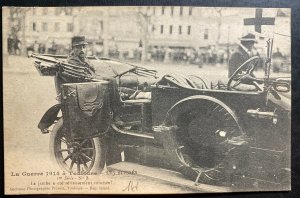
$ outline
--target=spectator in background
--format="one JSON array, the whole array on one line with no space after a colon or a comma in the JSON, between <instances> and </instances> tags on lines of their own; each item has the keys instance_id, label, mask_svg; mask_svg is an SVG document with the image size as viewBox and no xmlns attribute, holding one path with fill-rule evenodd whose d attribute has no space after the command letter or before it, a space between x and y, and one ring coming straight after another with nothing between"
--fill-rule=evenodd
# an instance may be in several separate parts
<instances>
[{"instance_id":1,"label":"spectator in background","mask_svg":"<svg viewBox=\"0 0 300 198\"><path fill-rule=\"evenodd\" d=\"M280 51L278 47L277 50L277 51L272 54L272 62L273 72L277 72L284 71L283 65L284 65L283 63L285 59L285 58L281 52Z\"/></svg>"},{"instance_id":2,"label":"spectator in background","mask_svg":"<svg viewBox=\"0 0 300 198\"><path fill-rule=\"evenodd\" d=\"M41 54L45 53L46 49L45 51L45 44L41 43L40 45L39 43L39 53Z\"/></svg>"},{"instance_id":3,"label":"spectator in background","mask_svg":"<svg viewBox=\"0 0 300 198\"><path fill-rule=\"evenodd\" d=\"M211 53L212 59L212 64L216 64L217 62L217 57L218 59L217 55L217 51L215 46L212 46L211 52L212 54Z\"/></svg>"},{"instance_id":4,"label":"spectator in background","mask_svg":"<svg viewBox=\"0 0 300 198\"><path fill-rule=\"evenodd\" d=\"M277 50L277 51L273 53L273 58L283 58L284 57L280 51L278 47Z\"/></svg>"},{"instance_id":5,"label":"spectator in background","mask_svg":"<svg viewBox=\"0 0 300 198\"><path fill-rule=\"evenodd\" d=\"M16 50L16 42L17 38L15 37L13 37L11 41L11 50L12 48L11 54L15 55L16 53L15 48Z\"/></svg>"},{"instance_id":6,"label":"spectator in background","mask_svg":"<svg viewBox=\"0 0 300 198\"><path fill-rule=\"evenodd\" d=\"M21 50L22 46L20 45L22 45L20 40L17 38L16 39L16 40L14 44L16 45L14 46L16 55L21 55Z\"/></svg>"},{"instance_id":7,"label":"spectator in background","mask_svg":"<svg viewBox=\"0 0 300 198\"><path fill-rule=\"evenodd\" d=\"M57 52L57 45L53 39L51 49L52 54L56 54Z\"/></svg>"},{"instance_id":8,"label":"spectator in background","mask_svg":"<svg viewBox=\"0 0 300 198\"><path fill-rule=\"evenodd\" d=\"M33 49L35 53L38 53L39 51L39 45L37 41L35 41L33 45Z\"/></svg>"},{"instance_id":9,"label":"spectator in background","mask_svg":"<svg viewBox=\"0 0 300 198\"><path fill-rule=\"evenodd\" d=\"M9 35L8 40L7 38L7 43L8 47L7 45L8 49L7 48L8 52L10 55L13 54L14 48L13 50L14 46L14 40L12 36L13 35Z\"/></svg>"}]
</instances>

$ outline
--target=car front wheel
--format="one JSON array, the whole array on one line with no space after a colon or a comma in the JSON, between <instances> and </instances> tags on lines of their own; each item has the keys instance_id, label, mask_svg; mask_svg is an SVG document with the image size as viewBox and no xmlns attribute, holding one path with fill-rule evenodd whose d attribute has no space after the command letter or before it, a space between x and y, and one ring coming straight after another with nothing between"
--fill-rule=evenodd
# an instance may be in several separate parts
<instances>
[{"instance_id":1,"label":"car front wheel","mask_svg":"<svg viewBox=\"0 0 300 198\"><path fill-rule=\"evenodd\" d=\"M51 133L50 140L50 154L52 159L58 164L60 168L66 171L78 174L86 174L91 172L96 173L101 173L104 167L105 163L105 149L104 144L102 139L98 137L82 139L72 141L67 138L65 129L63 126L63 119L60 119L55 125Z\"/></svg>"}]
</instances>

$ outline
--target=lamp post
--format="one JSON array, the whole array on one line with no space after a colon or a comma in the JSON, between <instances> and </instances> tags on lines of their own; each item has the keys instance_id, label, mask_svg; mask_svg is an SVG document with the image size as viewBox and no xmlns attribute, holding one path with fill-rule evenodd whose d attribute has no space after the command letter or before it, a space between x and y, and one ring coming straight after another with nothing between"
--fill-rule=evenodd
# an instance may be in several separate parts
<instances>
[{"instance_id":1,"label":"lamp post","mask_svg":"<svg viewBox=\"0 0 300 198\"><path fill-rule=\"evenodd\" d=\"M106 8L104 12L103 29L103 53L104 57L108 57L108 51L109 51L108 47L109 43L108 38L109 20L110 10L109 8Z\"/></svg>"},{"instance_id":2,"label":"lamp post","mask_svg":"<svg viewBox=\"0 0 300 198\"><path fill-rule=\"evenodd\" d=\"M230 31L231 27L229 26L228 25L227 39L227 61L229 58L229 54L230 50L229 49L230 35Z\"/></svg>"}]
</instances>

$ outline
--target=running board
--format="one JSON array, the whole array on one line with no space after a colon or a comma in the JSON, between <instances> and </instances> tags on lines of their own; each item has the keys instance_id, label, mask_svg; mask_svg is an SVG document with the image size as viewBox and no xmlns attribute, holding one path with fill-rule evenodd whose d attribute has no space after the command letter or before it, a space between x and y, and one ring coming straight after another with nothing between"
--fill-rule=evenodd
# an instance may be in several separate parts
<instances>
[{"instance_id":1,"label":"running board","mask_svg":"<svg viewBox=\"0 0 300 198\"><path fill-rule=\"evenodd\" d=\"M141 132L138 133L126 131L119 129L115 124L111 124L112 128L117 132L124 135L129 135L137 137L145 138L150 139L154 139L154 136L149 133Z\"/></svg>"}]
</instances>

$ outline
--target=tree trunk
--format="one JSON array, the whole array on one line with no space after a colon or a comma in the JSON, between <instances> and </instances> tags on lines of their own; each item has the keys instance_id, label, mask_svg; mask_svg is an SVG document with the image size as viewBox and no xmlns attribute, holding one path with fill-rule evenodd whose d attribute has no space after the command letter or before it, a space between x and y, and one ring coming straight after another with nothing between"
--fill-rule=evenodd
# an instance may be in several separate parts
<instances>
[{"instance_id":1,"label":"tree trunk","mask_svg":"<svg viewBox=\"0 0 300 198\"><path fill-rule=\"evenodd\" d=\"M108 57L109 53L109 48L108 44L109 45L108 33L109 29L108 31L109 25L109 10L110 9L106 10L104 14L103 27L103 55L104 57Z\"/></svg>"},{"instance_id":2,"label":"tree trunk","mask_svg":"<svg viewBox=\"0 0 300 198\"><path fill-rule=\"evenodd\" d=\"M22 10L22 17L21 21L22 20L21 24L22 24L21 28L22 34L21 47L20 51L21 49L21 54L25 56L27 55L26 52L27 54L26 50L27 52L26 47L27 49L26 34L26 23L25 25L26 19L26 11L24 10Z\"/></svg>"},{"instance_id":3,"label":"tree trunk","mask_svg":"<svg viewBox=\"0 0 300 198\"><path fill-rule=\"evenodd\" d=\"M218 18L217 23L218 23L217 26L217 33L216 46L216 50L220 49L219 48L220 41L221 35L221 27L222 23L221 19L222 21L221 16L222 18L221 14Z\"/></svg>"},{"instance_id":4,"label":"tree trunk","mask_svg":"<svg viewBox=\"0 0 300 198\"><path fill-rule=\"evenodd\" d=\"M217 34L216 45L216 49L218 52L220 42L221 34L222 18L222 8L215 8L216 11L218 16L217 19Z\"/></svg>"},{"instance_id":5,"label":"tree trunk","mask_svg":"<svg viewBox=\"0 0 300 198\"><path fill-rule=\"evenodd\" d=\"M148 22L149 24L147 16L145 16L144 21L143 27L143 31L142 46L143 44L142 49L142 56L141 60L143 64L144 63L147 62L148 46Z\"/></svg>"},{"instance_id":6,"label":"tree trunk","mask_svg":"<svg viewBox=\"0 0 300 198\"><path fill-rule=\"evenodd\" d=\"M142 42L143 43L142 52L142 61L143 63L147 62L148 47L148 39L146 38L144 38Z\"/></svg>"}]
</instances>

